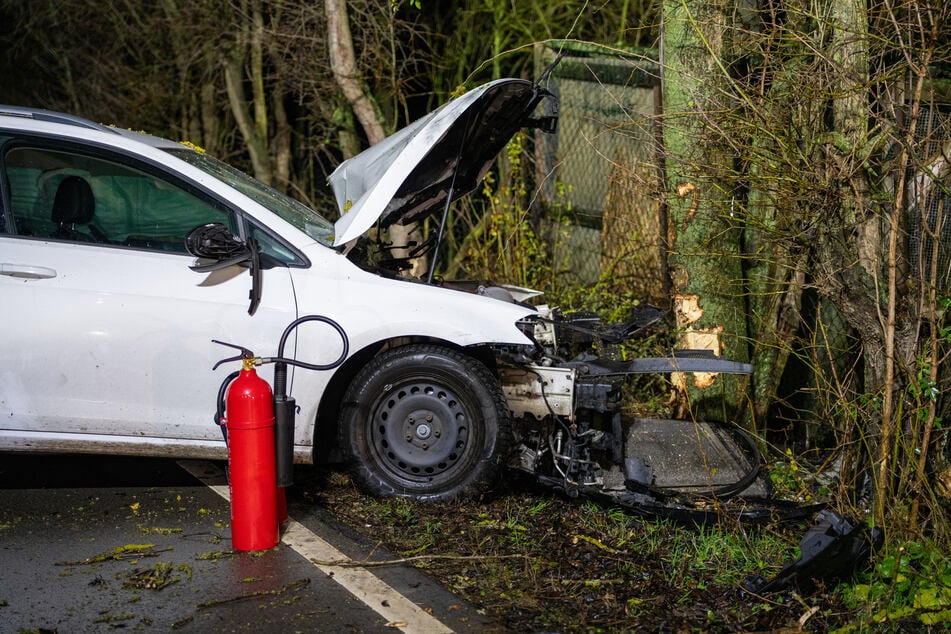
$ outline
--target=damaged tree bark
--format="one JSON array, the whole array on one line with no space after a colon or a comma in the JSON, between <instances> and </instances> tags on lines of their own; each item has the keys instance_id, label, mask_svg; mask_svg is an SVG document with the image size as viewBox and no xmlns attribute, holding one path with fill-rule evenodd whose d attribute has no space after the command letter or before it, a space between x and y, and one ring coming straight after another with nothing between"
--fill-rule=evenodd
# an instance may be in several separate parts
<instances>
[{"instance_id":1,"label":"damaged tree bark","mask_svg":"<svg viewBox=\"0 0 951 634\"><path fill-rule=\"evenodd\" d=\"M687 2L666 2L664 9L664 56L662 60L664 97L664 140L667 151L669 221L668 234L670 272L681 347L708 349L738 361L749 361L746 339L746 312L738 282L743 278L739 250L739 229L731 223L730 194L718 186L714 173L730 168L732 159L728 148L713 143L702 143L702 117L695 116L705 108L708 78L716 76L724 42L726 3L691 0ZM734 421L745 404L746 378L694 374L691 384L686 376L675 377L675 411L682 416Z\"/></svg>"}]
</instances>

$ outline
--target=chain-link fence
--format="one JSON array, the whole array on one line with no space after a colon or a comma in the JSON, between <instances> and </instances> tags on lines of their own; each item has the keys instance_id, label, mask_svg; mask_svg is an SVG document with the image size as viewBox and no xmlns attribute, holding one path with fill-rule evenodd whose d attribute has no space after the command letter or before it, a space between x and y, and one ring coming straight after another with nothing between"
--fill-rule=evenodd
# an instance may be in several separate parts
<instances>
[{"instance_id":1,"label":"chain-link fence","mask_svg":"<svg viewBox=\"0 0 951 634\"><path fill-rule=\"evenodd\" d=\"M909 218L910 234L909 254L914 272L943 289L947 289L951 280L951 199L947 187L935 182L931 173L937 166L932 164L933 157L941 157L936 160L947 162L946 149L951 142L951 108L936 108L923 108L918 118L916 130L919 138L923 143L922 154L926 164L919 173L912 178L910 190Z\"/></svg>"},{"instance_id":2,"label":"chain-link fence","mask_svg":"<svg viewBox=\"0 0 951 634\"><path fill-rule=\"evenodd\" d=\"M537 135L535 178L544 207L566 220L555 235L550 224L551 215L541 214L539 233L548 237L556 261L575 284L589 285L601 282L613 290L647 298L661 297L663 288L662 229L660 219L662 192L656 141L660 86L658 64L648 56L618 53L590 52L575 47L568 51L553 70L546 87L559 97L560 108L557 135ZM550 64L559 51L551 46L539 50L538 71Z\"/></svg>"}]
</instances>

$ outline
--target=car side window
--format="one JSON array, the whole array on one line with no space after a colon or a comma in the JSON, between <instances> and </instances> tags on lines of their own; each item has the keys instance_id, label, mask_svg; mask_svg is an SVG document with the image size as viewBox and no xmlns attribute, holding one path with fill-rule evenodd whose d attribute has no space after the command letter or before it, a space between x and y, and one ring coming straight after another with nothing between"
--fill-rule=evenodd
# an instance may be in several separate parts
<instances>
[{"instance_id":1,"label":"car side window","mask_svg":"<svg viewBox=\"0 0 951 634\"><path fill-rule=\"evenodd\" d=\"M7 150L4 160L10 195L9 232L19 235L55 240L125 246L149 250L185 253L184 237L193 228L203 223L220 222L236 232L236 222L233 214L176 184L125 163L58 149L20 146Z\"/></svg>"}]
</instances>

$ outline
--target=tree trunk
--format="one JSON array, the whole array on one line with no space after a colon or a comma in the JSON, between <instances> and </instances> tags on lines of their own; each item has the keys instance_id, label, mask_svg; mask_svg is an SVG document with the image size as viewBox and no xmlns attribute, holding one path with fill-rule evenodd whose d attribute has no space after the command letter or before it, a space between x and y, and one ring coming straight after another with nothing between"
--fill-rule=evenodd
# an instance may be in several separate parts
<instances>
[{"instance_id":1,"label":"tree trunk","mask_svg":"<svg viewBox=\"0 0 951 634\"><path fill-rule=\"evenodd\" d=\"M673 286L674 308L680 333L679 347L709 349L738 361L748 361L746 314L741 286L740 229L732 224L730 190L725 191L716 175L730 170L732 159L728 150L714 142L703 143L704 110L717 81L722 77L720 58L722 54L727 2L688 1L664 3L663 81L664 91L664 140L668 153L667 162L669 217L670 273ZM745 380L731 375L674 375L675 414L733 420L744 405Z\"/></svg>"},{"instance_id":2,"label":"tree trunk","mask_svg":"<svg viewBox=\"0 0 951 634\"><path fill-rule=\"evenodd\" d=\"M257 179L269 184L272 182L272 171L268 155L267 130L266 124L267 116L266 104L263 100L263 77L260 35L255 25L242 22L232 49L226 52L223 64L226 90L230 107L238 128L247 146L254 174ZM236 12L239 20L253 11L255 23L260 16L260 3L254 0L252 8L243 2L240 12ZM252 93L251 101L246 97L244 85L244 71L246 65L250 65Z\"/></svg>"},{"instance_id":3,"label":"tree trunk","mask_svg":"<svg viewBox=\"0 0 951 634\"><path fill-rule=\"evenodd\" d=\"M375 101L369 95L357 66L345 0L325 0L328 27L328 43L331 68L334 78L364 131L371 145L378 143L387 136ZM391 252L395 258L407 257L409 251L408 247L415 231L415 225L404 226L394 225L388 228L389 239L392 245ZM417 263L412 273L417 275L421 274L421 263Z\"/></svg>"},{"instance_id":4,"label":"tree trunk","mask_svg":"<svg viewBox=\"0 0 951 634\"><path fill-rule=\"evenodd\" d=\"M331 68L334 78L361 125L371 146L383 140L386 134L373 101L364 90L364 83L357 68L355 52L350 30L345 0L326 0L326 9L328 25L328 43Z\"/></svg>"}]
</instances>

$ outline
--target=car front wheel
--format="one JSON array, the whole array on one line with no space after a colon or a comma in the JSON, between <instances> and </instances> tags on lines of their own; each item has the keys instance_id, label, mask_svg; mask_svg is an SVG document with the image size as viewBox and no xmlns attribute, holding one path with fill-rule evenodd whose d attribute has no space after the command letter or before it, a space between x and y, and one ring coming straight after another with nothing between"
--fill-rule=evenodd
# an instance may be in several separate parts
<instances>
[{"instance_id":1,"label":"car front wheel","mask_svg":"<svg viewBox=\"0 0 951 634\"><path fill-rule=\"evenodd\" d=\"M507 454L511 440L511 422L508 408L498 380L484 364L459 352L433 345L409 345L387 351L372 360L352 382L345 397L341 431L342 445L349 454L353 474L358 484L371 494L437 501L476 494L487 487L497 475Z\"/></svg>"}]
</instances>

